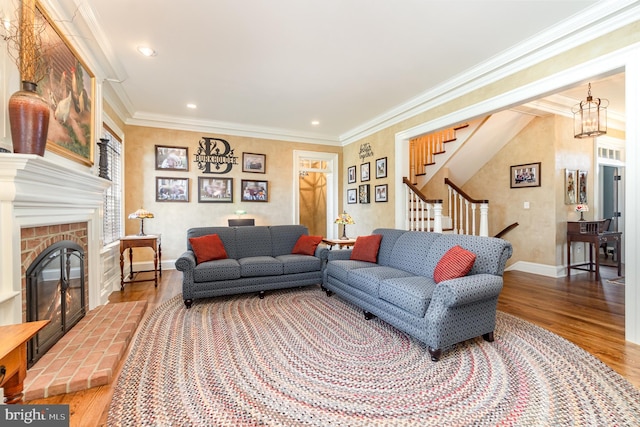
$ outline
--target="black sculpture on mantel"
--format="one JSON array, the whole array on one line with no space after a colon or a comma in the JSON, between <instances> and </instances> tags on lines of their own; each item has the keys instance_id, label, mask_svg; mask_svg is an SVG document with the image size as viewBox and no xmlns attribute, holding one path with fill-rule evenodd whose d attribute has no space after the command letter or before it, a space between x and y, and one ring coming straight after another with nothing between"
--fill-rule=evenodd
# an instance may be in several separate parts
<instances>
[{"instance_id":1,"label":"black sculpture on mantel","mask_svg":"<svg viewBox=\"0 0 640 427\"><path fill-rule=\"evenodd\" d=\"M96 143L99 145L100 152L99 165L99 177L109 180L108 171L108 158L107 151L108 147L109 139L104 138L100 138L100 142Z\"/></svg>"}]
</instances>

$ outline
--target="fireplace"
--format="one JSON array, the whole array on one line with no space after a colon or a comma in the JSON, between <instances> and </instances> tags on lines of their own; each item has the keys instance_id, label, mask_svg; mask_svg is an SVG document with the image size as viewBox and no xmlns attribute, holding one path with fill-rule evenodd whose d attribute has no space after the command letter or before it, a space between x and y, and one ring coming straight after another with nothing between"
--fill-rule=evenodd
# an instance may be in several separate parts
<instances>
[{"instance_id":1,"label":"fireplace","mask_svg":"<svg viewBox=\"0 0 640 427\"><path fill-rule=\"evenodd\" d=\"M50 323L37 333L28 343L28 366L30 367L44 354L85 315L85 278L84 249L75 242L68 240L63 240L48 247L40 253L27 270L26 275L27 307L27 321L50 320Z\"/></svg>"},{"instance_id":2,"label":"fireplace","mask_svg":"<svg viewBox=\"0 0 640 427\"><path fill-rule=\"evenodd\" d=\"M81 252L72 251L68 256L70 264L68 275L56 278L70 281L72 288L71 295L76 293L76 280L78 273L84 280L82 295L78 298L74 297L74 304L79 299L85 312L106 303L115 283L111 278L104 275L103 248L101 237L104 191L111 183L92 174L90 169L77 167L58 159L54 161L36 155L0 153L0 325L21 323L28 320L27 311L27 271L37 258L50 247L64 241L69 241L81 248ZM67 256L66 251L55 255L60 260L51 262L41 272L42 279L48 281L55 262L66 273L60 265ZM64 314L74 320L76 315ZM65 291L67 299L70 293Z\"/></svg>"}]
</instances>

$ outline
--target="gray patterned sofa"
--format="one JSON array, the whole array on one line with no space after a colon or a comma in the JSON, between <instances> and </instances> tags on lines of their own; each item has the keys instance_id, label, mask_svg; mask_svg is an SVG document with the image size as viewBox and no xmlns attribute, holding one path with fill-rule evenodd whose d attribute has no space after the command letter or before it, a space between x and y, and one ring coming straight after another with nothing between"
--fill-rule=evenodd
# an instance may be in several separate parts
<instances>
[{"instance_id":1,"label":"gray patterned sofa","mask_svg":"<svg viewBox=\"0 0 640 427\"><path fill-rule=\"evenodd\" d=\"M263 297L264 291L278 289L318 284L322 284L322 269L324 264L321 255L327 252L326 247L318 246L313 255L292 254L292 251L301 235L308 235L308 229L301 225L279 225L275 226L232 227L204 227L192 228L187 231L187 249L175 262L176 269L183 272L182 296L186 307L190 307L194 299L242 293L258 292ZM196 256L189 239L217 234L225 247L226 258L197 263Z\"/></svg>"},{"instance_id":2,"label":"gray patterned sofa","mask_svg":"<svg viewBox=\"0 0 640 427\"><path fill-rule=\"evenodd\" d=\"M507 261L513 252L510 242L497 238L386 229L377 229L372 233L382 235L376 263L354 260L350 260L351 250L328 251L328 263L324 270L323 287L329 296L333 292L363 309L367 319L376 316L427 345L432 360L438 361L445 347L482 335L486 341L493 341L498 297L503 285L502 275ZM476 257L470 272L465 276L436 283L433 277L438 262L447 251L457 245L474 253Z\"/></svg>"}]
</instances>

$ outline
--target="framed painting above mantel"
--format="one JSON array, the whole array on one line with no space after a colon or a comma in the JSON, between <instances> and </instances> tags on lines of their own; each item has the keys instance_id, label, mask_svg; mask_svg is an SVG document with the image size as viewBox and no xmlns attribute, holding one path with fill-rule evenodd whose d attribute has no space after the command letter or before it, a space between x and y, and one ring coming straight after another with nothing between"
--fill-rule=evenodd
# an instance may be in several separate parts
<instances>
[{"instance_id":1,"label":"framed painting above mantel","mask_svg":"<svg viewBox=\"0 0 640 427\"><path fill-rule=\"evenodd\" d=\"M69 43L38 1L36 3L35 19L37 27L42 29L40 36L48 73L38 85L37 91L49 105L51 113L49 123L47 149L53 152L91 167L94 161L94 148L95 144L94 131L95 79L94 75L82 59Z\"/></svg>"}]
</instances>

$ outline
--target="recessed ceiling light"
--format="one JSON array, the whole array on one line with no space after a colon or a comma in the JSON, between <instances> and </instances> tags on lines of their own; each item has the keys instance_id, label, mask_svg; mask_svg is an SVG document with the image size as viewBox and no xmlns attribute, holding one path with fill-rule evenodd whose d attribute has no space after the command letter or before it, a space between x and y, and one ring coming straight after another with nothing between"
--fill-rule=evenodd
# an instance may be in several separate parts
<instances>
[{"instance_id":1,"label":"recessed ceiling light","mask_svg":"<svg viewBox=\"0 0 640 427\"><path fill-rule=\"evenodd\" d=\"M152 57L157 55L157 52L151 48L149 47L144 46L140 46L136 48L141 54L147 57Z\"/></svg>"},{"instance_id":2,"label":"recessed ceiling light","mask_svg":"<svg viewBox=\"0 0 640 427\"><path fill-rule=\"evenodd\" d=\"M316 126L320 124L320 122L318 120L314 120L310 123L315 126Z\"/></svg>"},{"instance_id":3,"label":"recessed ceiling light","mask_svg":"<svg viewBox=\"0 0 640 427\"><path fill-rule=\"evenodd\" d=\"M195 109L197 108L197 105L192 103L188 103L186 106L188 107L186 108Z\"/></svg>"}]
</instances>

